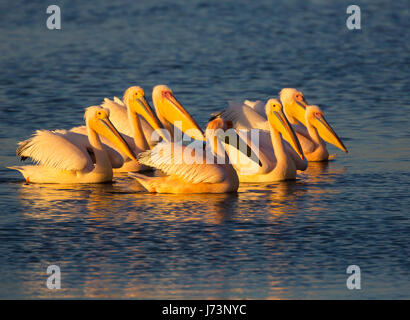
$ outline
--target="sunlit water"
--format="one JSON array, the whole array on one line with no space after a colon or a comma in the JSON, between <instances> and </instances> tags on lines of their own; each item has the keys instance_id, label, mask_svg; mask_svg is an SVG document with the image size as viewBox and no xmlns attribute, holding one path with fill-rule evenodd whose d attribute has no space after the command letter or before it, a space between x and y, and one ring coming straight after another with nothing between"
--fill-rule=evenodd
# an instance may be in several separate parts
<instances>
[{"instance_id":1,"label":"sunlit water","mask_svg":"<svg viewBox=\"0 0 410 320\"><path fill-rule=\"evenodd\" d=\"M270 1L218 1L137 2L107 2L58 1L62 14L62 31L46 30L46 4L17 1L0 4L0 298L243 298L260 299L283 298L344 298L352 299L410 298L409 201L410 176L409 81L410 18L408 1L355 1L362 9L362 30L350 32L345 26L347 1L287 1L277 5ZM74 186L25 184L19 173L4 168L19 163L15 151L17 141L27 138L36 129L69 128L82 123L83 108L101 103L104 96L120 96L129 85L142 85L149 95L153 85L167 83L178 98L204 128L210 113L225 108L227 100L264 99L276 95L282 87L297 87L304 92L309 103L322 106L329 121L349 149L349 155L329 147L339 157L327 164L313 164L294 181L268 184L241 184L237 194L207 195L160 195L144 193L133 180L125 176L116 177L112 184ZM52 291L46 288L46 267L52 264L60 266L62 274L62 290ZM352 291L346 288L346 268L353 264L361 266L362 290Z\"/></svg>"}]
</instances>

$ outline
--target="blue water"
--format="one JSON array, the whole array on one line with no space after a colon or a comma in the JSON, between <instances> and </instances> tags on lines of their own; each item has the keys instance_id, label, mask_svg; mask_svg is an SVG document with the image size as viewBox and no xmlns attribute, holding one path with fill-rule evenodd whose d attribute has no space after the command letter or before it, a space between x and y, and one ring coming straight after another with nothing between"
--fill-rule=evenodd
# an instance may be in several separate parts
<instances>
[{"instance_id":1,"label":"blue water","mask_svg":"<svg viewBox=\"0 0 410 320\"><path fill-rule=\"evenodd\" d=\"M408 1L354 1L362 8L361 30L351 31L346 28L346 9L350 1L301 0L277 1L126 1L53 1L61 7L62 30L46 29L46 7L51 3L15 0L0 4L0 298L161 298L352 299L410 298L409 222L410 154L410 72L410 18ZM303 91L309 103L321 105L329 121L349 149L347 155L330 146L331 153L338 153L336 160L325 164L313 164L294 181L268 184L241 184L237 194L209 195L160 195L143 193L132 179L125 176L116 177L112 184L75 186L26 184L18 173L4 167L20 163L15 155L16 143L28 137L36 129L70 128L83 123L83 108L101 103L104 97L120 96L127 87L139 84L149 94L155 84L167 84L203 128L210 113L225 107L228 100L263 99L274 96L284 87L296 87ZM361 268L361 290L348 290L346 268L353 263ZM61 266L61 290L47 290L47 265Z\"/></svg>"}]
</instances>

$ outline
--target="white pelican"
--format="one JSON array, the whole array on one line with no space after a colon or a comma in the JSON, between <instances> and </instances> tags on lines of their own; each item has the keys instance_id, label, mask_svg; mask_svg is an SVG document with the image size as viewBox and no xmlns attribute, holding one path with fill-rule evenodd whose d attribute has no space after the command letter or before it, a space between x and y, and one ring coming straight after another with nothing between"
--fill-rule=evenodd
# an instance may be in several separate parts
<instances>
[{"instance_id":1,"label":"white pelican","mask_svg":"<svg viewBox=\"0 0 410 320\"><path fill-rule=\"evenodd\" d=\"M165 193L217 193L234 192L238 189L239 183L238 177L236 171L230 163L223 146L220 141L221 137L217 129L225 130L229 128L229 123L221 118L217 118L210 122L205 133L209 144L210 157L192 147L174 143L161 143L156 146L152 150L141 153L138 157L138 161L146 165L154 167L164 172L169 176L161 177L150 177L136 173L129 173L129 175L137 179L146 190L150 192ZM183 154L190 154L190 160L188 163L185 158L177 159Z\"/></svg>"},{"instance_id":2,"label":"white pelican","mask_svg":"<svg viewBox=\"0 0 410 320\"><path fill-rule=\"evenodd\" d=\"M152 132L156 130L163 139L167 139L160 127L158 122L146 100L144 91L141 87L133 86L126 90L123 98L124 104L121 105L106 98L102 105L102 107L110 110L110 119L113 123L117 123L121 124L123 112L126 112L127 125L123 126L123 130L122 135L124 139L129 145L136 155L150 148L147 139L142 129L142 122L144 121L149 128L152 128ZM123 158L123 165L119 168L114 168L114 172L123 172L152 170L150 168L136 162L131 159L125 154L120 152ZM70 130L77 133L87 134L87 129L83 126L81 127L75 127ZM114 148L110 143L104 139L103 142L108 145Z\"/></svg>"},{"instance_id":3,"label":"white pelican","mask_svg":"<svg viewBox=\"0 0 410 320\"><path fill-rule=\"evenodd\" d=\"M319 107L315 106L311 108L311 113L307 114L307 104L305 99L303 93L293 88L283 88L280 93L280 98L283 104L286 115L293 126L297 134L308 161L326 161L330 158L324 140L334 145L346 153L348 152L348 150L332 128L325 119L323 112ZM315 117L312 116L313 113Z\"/></svg>"},{"instance_id":4,"label":"white pelican","mask_svg":"<svg viewBox=\"0 0 410 320\"><path fill-rule=\"evenodd\" d=\"M174 125L183 132L195 139L203 141L205 140L202 130L182 105L177 100L174 96L172 90L168 87L164 85L158 85L153 88L152 98L156 113L156 117L153 115L149 106L145 99L140 101L146 107L146 113L150 113L151 122L147 121L143 118L140 118L141 122L141 128L149 145L152 147L156 144L157 139L152 139L157 123L156 118L160 121L162 128L168 130L169 135L160 133L163 131L157 131L162 137L166 141L174 140ZM106 98L102 104L103 107L108 108L111 112L110 119L120 132L130 136L134 135L127 110L127 102L114 97L114 101ZM143 90L141 89L141 96L143 96Z\"/></svg>"},{"instance_id":5,"label":"white pelican","mask_svg":"<svg viewBox=\"0 0 410 320\"><path fill-rule=\"evenodd\" d=\"M320 116L320 122L314 121L314 118L306 115L307 103L303 93L293 88L283 88L280 93L280 99L282 103L286 117L292 125L299 140L305 156L308 161L325 161L329 159L329 154L327 150L325 140L347 153L348 151L339 137L325 119L322 111L317 107L315 107L318 112L317 116ZM253 101L245 100L244 104L248 105L266 120L263 110L265 104L261 101ZM267 130L267 122L259 119L261 121L255 121L252 119L248 119L251 126ZM310 121L310 127L315 127L316 131L308 130L308 121ZM238 104L230 103L230 107L239 107ZM319 136L315 135L310 134L315 131ZM246 119L242 119L243 124Z\"/></svg>"},{"instance_id":6,"label":"white pelican","mask_svg":"<svg viewBox=\"0 0 410 320\"><path fill-rule=\"evenodd\" d=\"M136 161L135 156L128 145L109 120L109 110L96 106L92 106L87 108L84 115L88 136L89 143L92 149L92 153L95 158L95 166L91 156L83 143L77 144L68 138L72 135L65 135L66 131L58 131L38 130L30 139L20 142L16 153L24 159L29 157L40 165L35 165L8 167L21 172L27 182L42 183L97 183L111 181L113 176L112 165L108 150L101 144L100 135L105 137L130 158Z\"/></svg>"},{"instance_id":7,"label":"white pelican","mask_svg":"<svg viewBox=\"0 0 410 320\"><path fill-rule=\"evenodd\" d=\"M254 162L239 161L237 165L233 163L241 182L266 182L296 179L296 170L305 170L307 167L307 163L296 135L283 112L283 108L280 102L276 99L269 99L265 106L265 113L268 120L267 121L250 107L245 105L239 107L229 108L216 116L233 121L235 129L241 129L239 132L241 136L241 130L254 128L246 121L251 118L256 127L267 127L267 131L259 129L259 145L250 144L255 153L258 154L260 165L259 166ZM227 151L231 160L237 157L237 149L227 145ZM287 140L287 144L283 139Z\"/></svg>"}]
</instances>

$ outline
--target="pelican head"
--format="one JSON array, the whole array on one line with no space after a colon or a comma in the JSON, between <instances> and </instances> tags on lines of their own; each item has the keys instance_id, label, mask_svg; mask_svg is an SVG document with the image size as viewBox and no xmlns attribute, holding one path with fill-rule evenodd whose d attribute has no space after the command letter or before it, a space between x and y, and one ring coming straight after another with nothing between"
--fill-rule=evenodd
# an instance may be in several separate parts
<instances>
[{"instance_id":1,"label":"pelican head","mask_svg":"<svg viewBox=\"0 0 410 320\"><path fill-rule=\"evenodd\" d=\"M226 136L223 134L229 129L233 129L233 125L232 121L226 120L222 118L216 118L212 120L208 123L208 124L205 131L205 136L208 140L209 141L213 141L210 139L214 139L215 141L219 138L227 142Z\"/></svg>"},{"instance_id":2,"label":"pelican head","mask_svg":"<svg viewBox=\"0 0 410 320\"><path fill-rule=\"evenodd\" d=\"M151 108L148 103L145 97L145 92L141 87L137 86L132 86L127 89L124 94L123 101L127 105L129 112L132 112L141 116L147 121L154 130L158 130L158 134L165 140L168 140L164 135L161 129L161 127L157 119L154 115Z\"/></svg>"},{"instance_id":3,"label":"pelican head","mask_svg":"<svg viewBox=\"0 0 410 320\"><path fill-rule=\"evenodd\" d=\"M300 157L302 160L304 157L302 149L298 139L292 127L284 114L282 105L279 100L275 99L269 99L266 104L265 109L266 113L270 126L280 132L283 138L290 143L290 144Z\"/></svg>"},{"instance_id":4,"label":"pelican head","mask_svg":"<svg viewBox=\"0 0 410 320\"><path fill-rule=\"evenodd\" d=\"M206 130L214 130L221 129L224 131L228 130L233 128L233 122L229 120L226 120L220 117L217 117L209 122L207 126Z\"/></svg>"},{"instance_id":5,"label":"pelican head","mask_svg":"<svg viewBox=\"0 0 410 320\"><path fill-rule=\"evenodd\" d=\"M284 111L290 123L294 124L298 124L298 121L305 125L306 125L305 120L305 111L307 104L306 100L302 92L297 90L293 88L285 88L280 91L279 96L284 108Z\"/></svg>"},{"instance_id":6,"label":"pelican head","mask_svg":"<svg viewBox=\"0 0 410 320\"><path fill-rule=\"evenodd\" d=\"M317 106L312 105L306 107L306 121L313 125L317 130L321 138L330 143L334 145L343 151L347 153L348 151L341 140L334 131L325 119L323 111Z\"/></svg>"},{"instance_id":7,"label":"pelican head","mask_svg":"<svg viewBox=\"0 0 410 320\"><path fill-rule=\"evenodd\" d=\"M156 85L153 90L152 97L155 108L159 117L164 119L172 125L176 126L183 132L193 138L202 141L206 141L206 139L203 132L199 126L191 116L185 109L178 101L174 96L172 90L168 87L164 85Z\"/></svg>"},{"instance_id":8,"label":"pelican head","mask_svg":"<svg viewBox=\"0 0 410 320\"><path fill-rule=\"evenodd\" d=\"M98 106L91 106L86 109L84 116L88 128L94 130L98 134L102 135L113 143L114 145L131 159L137 161L135 156L126 142L114 126L109 119L109 110Z\"/></svg>"}]
</instances>

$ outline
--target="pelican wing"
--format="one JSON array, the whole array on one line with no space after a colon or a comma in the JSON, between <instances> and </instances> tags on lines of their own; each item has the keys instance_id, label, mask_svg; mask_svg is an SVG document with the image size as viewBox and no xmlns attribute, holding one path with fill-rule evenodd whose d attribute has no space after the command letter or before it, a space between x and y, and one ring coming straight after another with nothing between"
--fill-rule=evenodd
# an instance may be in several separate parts
<instances>
[{"instance_id":1,"label":"pelican wing","mask_svg":"<svg viewBox=\"0 0 410 320\"><path fill-rule=\"evenodd\" d=\"M265 102L258 100L255 101L245 100L244 103L245 104L249 106L260 115L265 119L267 119L266 117L265 106Z\"/></svg>"},{"instance_id":2,"label":"pelican wing","mask_svg":"<svg viewBox=\"0 0 410 320\"><path fill-rule=\"evenodd\" d=\"M114 102L124 107L126 107L126 106L123 101L119 98L115 96L114 95L113 100Z\"/></svg>"},{"instance_id":3,"label":"pelican wing","mask_svg":"<svg viewBox=\"0 0 410 320\"><path fill-rule=\"evenodd\" d=\"M225 110L220 113L219 116L228 121L232 121L236 129L250 129L255 128L265 130L269 130L269 126L267 120L263 117L251 107L245 104L232 102L229 102L229 107Z\"/></svg>"},{"instance_id":4,"label":"pelican wing","mask_svg":"<svg viewBox=\"0 0 410 320\"><path fill-rule=\"evenodd\" d=\"M224 170L220 165L214 164L207 164L203 155L196 152L201 149L195 149L188 146L183 146L179 144L163 142L158 144L151 150L140 153L137 158L140 163L149 166L159 169L169 175L174 175L188 182L197 183L218 183L223 181L226 177ZM183 161L183 155L191 152L190 164Z\"/></svg>"},{"instance_id":5,"label":"pelican wing","mask_svg":"<svg viewBox=\"0 0 410 320\"><path fill-rule=\"evenodd\" d=\"M123 133L129 136L133 135L132 129L129 122L128 116L127 109L123 102L119 98L114 97L114 101L107 98L106 97L101 105L102 107L110 110L110 120L120 133Z\"/></svg>"},{"instance_id":6,"label":"pelican wing","mask_svg":"<svg viewBox=\"0 0 410 320\"><path fill-rule=\"evenodd\" d=\"M18 143L17 155L22 157L23 161L26 158L31 158L35 162L44 166L64 170L69 170L80 171L93 168L93 162L85 147L81 145L76 145L69 141L64 135L68 132L65 130L57 130L53 131L43 130L37 130L35 134L30 138Z\"/></svg>"}]
</instances>

